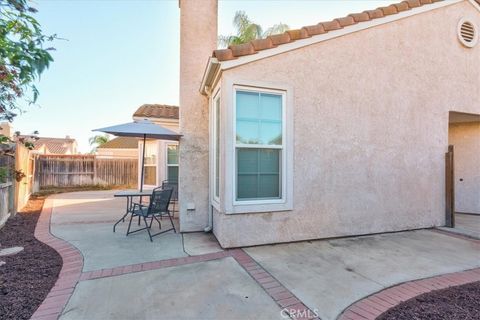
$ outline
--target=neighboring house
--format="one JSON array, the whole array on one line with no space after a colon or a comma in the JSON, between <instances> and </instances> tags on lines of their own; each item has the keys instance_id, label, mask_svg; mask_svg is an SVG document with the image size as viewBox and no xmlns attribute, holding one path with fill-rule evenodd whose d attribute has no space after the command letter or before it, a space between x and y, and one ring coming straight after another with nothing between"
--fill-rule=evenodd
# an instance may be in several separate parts
<instances>
[{"instance_id":1,"label":"neighboring house","mask_svg":"<svg viewBox=\"0 0 480 320\"><path fill-rule=\"evenodd\" d=\"M68 135L64 138L40 137L39 136L37 140L33 141L34 147L32 151L33 154L37 154L72 155L77 154L77 144L76 140L71 138ZM28 137L26 136L19 136L22 137Z\"/></svg>"},{"instance_id":2,"label":"neighboring house","mask_svg":"<svg viewBox=\"0 0 480 320\"><path fill-rule=\"evenodd\" d=\"M479 191L480 187L480 129L478 117L480 113L480 46L478 40L480 21L480 5L472 0L435 1L431 0L412 0L355 14L216 51L217 27L217 0L181 0L180 5L181 40L180 75L180 162L179 193L181 231L212 230L223 247L234 247L405 230L446 225L446 207L445 154L450 142L457 146L455 170L463 173L455 178L462 210L480 213ZM206 61L210 55L206 68L200 61Z\"/></svg>"},{"instance_id":3,"label":"neighboring house","mask_svg":"<svg viewBox=\"0 0 480 320\"><path fill-rule=\"evenodd\" d=\"M0 125L0 135L2 135L9 138L12 138L14 134L11 124L8 122L1 122Z\"/></svg>"},{"instance_id":4,"label":"neighboring house","mask_svg":"<svg viewBox=\"0 0 480 320\"><path fill-rule=\"evenodd\" d=\"M179 169L178 160L178 141L171 141L151 139L146 141L145 158L145 164L144 185L148 188L152 188L161 185L163 180L178 181L178 173ZM156 104L144 104L137 109L133 115L133 120L138 120L147 119L162 126L177 132L179 131L179 108L175 106ZM137 139L138 145L139 170L142 168L140 162L143 144L143 141ZM140 183L141 175L139 171L139 181Z\"/></svg>"},{"instance_id":5,"label":"neighboring house","mask_svg":"<svg viewBox=\"0 0 480 320\"><path fill-rule=\"evenodd\" d=\"M96 155L98 159L138 159L138 139L131 137L117 137L97 147L96 151Z\"/></svg>"}]
</instances>

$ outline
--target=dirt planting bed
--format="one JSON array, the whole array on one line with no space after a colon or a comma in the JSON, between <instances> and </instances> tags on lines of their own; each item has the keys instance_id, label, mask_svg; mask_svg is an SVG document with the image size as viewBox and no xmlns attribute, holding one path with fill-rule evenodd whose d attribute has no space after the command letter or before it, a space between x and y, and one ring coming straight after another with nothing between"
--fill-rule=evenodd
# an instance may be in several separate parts
<instances>
[{"instance_id":1,"label":"dirt planting bed","mask_svg":"<svg viewBox=\"0 0 480 320\"><path fill-rule=\"evenodd\" d=\"M472 283L426 293L404 302L382 314L377 320L455 320L476 320L480 319L480 282Z\"/></svg>"},{"instance_id":2,"label":"dirt planting bed","mask_svg":"<svg viewBox=\"0 0 480 320\"><path fill-rule=\"evenodd\" d=\"M62 259L56 251L34 238L34 230L43 205L44 198L31 199L24 210L8 220L6 225L0 231L0 249L19 246L24 247L22 252L10 256L0 257L0 261L7 262L0 267L0 319L29 319L45 298L57 280L62 264Z\"/></svg>"}]
</instances>

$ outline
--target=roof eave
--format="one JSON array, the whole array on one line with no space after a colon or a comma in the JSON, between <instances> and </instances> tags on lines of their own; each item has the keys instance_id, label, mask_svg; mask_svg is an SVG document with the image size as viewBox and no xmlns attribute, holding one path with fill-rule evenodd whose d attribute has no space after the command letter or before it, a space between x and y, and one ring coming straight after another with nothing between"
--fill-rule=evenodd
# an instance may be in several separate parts
<instances>
[{"instance_id":1,"label":"roof eave","mask_svg":"<svg viewBox=\"0 0 480 320\"><path fill-rule=\"evenodd\" d=\"M203 95L208 95L214 83L218 73L220 70L221 65L217 58L213 57L210 57L207 64L202 80L200 88L200 93Z\"/></svg>"},{"instance_id":2,"label":"roof eave","mask_svg":"<svg viewBox=\"0 0 480 320\"><path fill-rule=\"evenodd\" d=\"M363 22L350 26L345 27L341 29L330 31L324 34L317 35L307 38L280 45L275 48L260 51L255 54L242 56L233 60L217 61L220 70L227 70L256 61L284 53L325 41L345 35L353 33L402 19L419 14L459 3L465 1L469 2L476 8L480 10L480 5L474 0L452 0L448 1L441 1L426 5L416 8L368 21Z\"/></svg>"}]
</instances>

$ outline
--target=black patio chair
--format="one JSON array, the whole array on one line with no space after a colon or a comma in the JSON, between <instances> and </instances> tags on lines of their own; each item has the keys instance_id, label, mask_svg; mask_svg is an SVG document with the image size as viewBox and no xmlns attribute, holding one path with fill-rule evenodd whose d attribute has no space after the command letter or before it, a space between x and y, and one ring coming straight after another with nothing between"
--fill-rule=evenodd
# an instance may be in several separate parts
<instances>
[{"instance_id":1,"label":"black patio chair","mask_svg":"<svg viewBox=\"0 0 480 320\"><path fill-rule=\"evenodd\" d=\"M178 202L178 181L174 180L165 180L163 181L162 182L162 188L165 189L170 189L174 190L172 192L171 202L173 203L172 217L174 217L176 205Z\"/></svg>"},{"instance_id":2,"label":"black patio chair","mask_svg":"<svg viewBox=\"0 0 480 320\"><path fill-rule=\"evenodd\" d=\"M129 225L127 231L127 235L146 229L148 233L151 242L153 237L164 233L173 230L176 234L176 230L169 209L170 200L173 192L172 189L155 188L157 189L154 189L150 198L150 202L148 206L135 203L130 219ZM151 228L154 218L158 223L161 230L161 221L157 218L163 216L168 216L172 227L169 229L159 232L155 234L151 234ZM132 231L130 231L132 219L137 216L144 221L146 227ZM147 219L151 219L148 224Z\"/></svg>"}]
</instances>

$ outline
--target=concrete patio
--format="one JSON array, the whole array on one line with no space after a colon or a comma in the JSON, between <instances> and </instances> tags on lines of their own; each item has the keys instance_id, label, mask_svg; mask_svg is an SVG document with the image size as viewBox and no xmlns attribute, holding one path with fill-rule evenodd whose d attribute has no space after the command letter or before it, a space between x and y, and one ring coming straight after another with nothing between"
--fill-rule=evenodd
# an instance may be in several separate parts
<instances>
[{"instance_id":1,"label":"concrete patio","mask_svg":"<svg viewBox=\"0 0 480 320\"><path fill-rule=\"evenodd\" d=\"M467 241L426 230L415 231L331 240L306 242L249 248L245 250L269 272L278 279L310 308L318 310L321 319L334 319L353 302L373 293L402 282L473 268L480 266L480 247Z\"/></svg>"},{"instance_id":2,"label":"concrete patio","mask_svg":"<svg viewBox=\"0 0 480 320\"><path fill-rule=\"evenodd\" d=\"M111 232L113 224L124 212L125 200L113 198L113 191L62 193L53 197L50 232L74 245L83 255L83 274L61 315L62 319L284 319L286 315L281 313L281 296L286 290L323 319L336 319L343 310L357 300L390 286L406 281L480 267L480 244L476 242L429 230L424 230L348 238L262 246L242 249L254 260L252 272L228 251L223 251L211 234L200 233L176 234L172 232L156 237L150 243L145 231L125 237L127 223L120 224L116 233ZM265 269L285 289L280 294L266 288L263 279L256 275Z\"/></svg>"},{"instance_id":3,"label":"concrete patio","mask_svg":"<svg viewBox=\"0 0 480 320\"><path fill-rule=\"evenodd\" d=\"M480 214L469 214L455 213L455 229L461 233L472 237L480 240Z\"/></svg>"},{"instance_id":4,"label":"concrete patio","mask_svg":"<svg viewBox=\"0 0 480 320\"><path fill-rule=\"evenodd\" d=\"M115 234L112 230L113 225L125 212L126 200L122 198L113 198L114 191L96 191L94 192L80 192L58 195L53 198L53 207L51 225L51 230L54 235L69 242L79 249L84 257L84 271L88 271L159 260L169 259L222 251L212 234L198 233L185 234L169 232L154 238L153 242L149 242L146 230L126 236L128 221L117 226ZM164 218L164 224L168 227L169 221ZM137 223L132 223L133 228L138 228ZM174 219L177 228L178 230L178 220Z\"/></svg>"}]
</instances>

